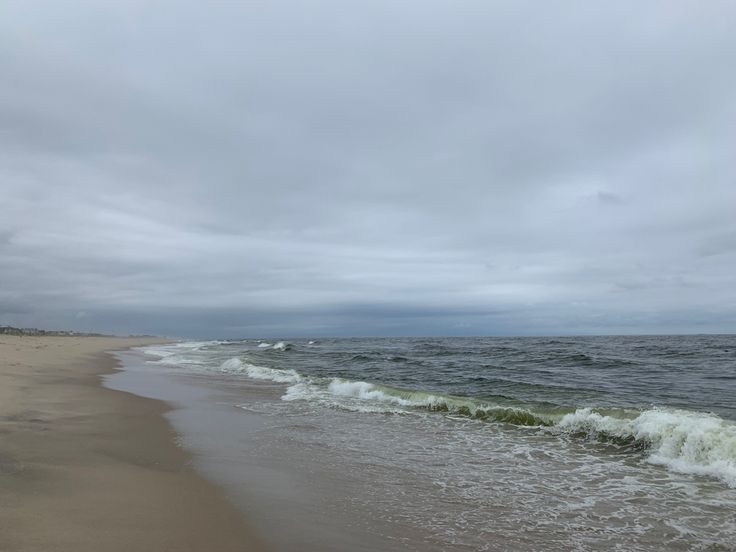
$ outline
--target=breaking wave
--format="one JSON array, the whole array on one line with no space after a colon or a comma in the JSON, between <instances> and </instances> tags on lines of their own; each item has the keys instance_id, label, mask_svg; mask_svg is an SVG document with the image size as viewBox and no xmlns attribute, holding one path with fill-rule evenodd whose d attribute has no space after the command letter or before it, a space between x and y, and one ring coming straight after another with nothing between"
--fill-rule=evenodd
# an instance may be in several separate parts
<instances>
[{"instance_id":1,"label":"breaking wave","mask_svg":"<svg viewBox=\"0 0 736 552\"><path fill-rule=\"evenodd\" d=\"M361 381L338 378L308 378L293 370L282 370L258 366L233 358L221 364L221 372L245 374L250 378L290 384L281 399L287 401L309 401L326 407L361 412L403 414L413 412L439 412L484 421L539 428L553 434L587 438L627 446L647 452L646 462L663 466L675 472L714 477L723 481L731 487L736 487L736 425L713 414L683 410L656 408L640 411L607 411L588 408L570 409L566 412L541 410L535 407L508 406L466 397L397 388Z\"/></svg>"},{"instance_id":2,"label":"breaking wave","mask_svg":"<svg viewBox=\"0 0 736 552\"><path fill-rule=\"evenodd\" d=\"M266 342L258 342L257 348L266 350L279 351L286 351L292 349L292 345L282 341L273 344Z\"/></svg>"},{"instance_id":3,"label":"breaking wave","mask_svg":"<svg viewBox=\"0 0 736 552\"><path fill-rule=\"evenodd\" d=\"M651 463L665 466L675 472L703 475L719 478L732 487L736 487L736 425L713 414L689 411L653 408L642 412L632 419L623 419L599 414L586 407L564 416L554 427L559 430L571 433L582 433L604 439L617 439L645 445L649 453L647 460Z\"/></svg>"},{"instance_id":4,"label":"breaking wave","mask_svg":"<svg viewBox=\"0 0 736 552\"><path fill-rule=\"evenodd\" d=\"M293 370L282 370L259 366L244 362L238 358L232 358L222 363L220 367L221 372L233 374L244 374L253 379L273 381L279 383L295 383L302 380L302 376Z\"/></svg>"}]
</instances>

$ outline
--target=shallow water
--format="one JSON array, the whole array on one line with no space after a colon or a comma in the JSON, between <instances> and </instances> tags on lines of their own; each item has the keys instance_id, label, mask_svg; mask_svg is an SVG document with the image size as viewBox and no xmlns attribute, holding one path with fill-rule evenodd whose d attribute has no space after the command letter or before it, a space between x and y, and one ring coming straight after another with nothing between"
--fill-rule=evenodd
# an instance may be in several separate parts
<instances>
[{"instance_id":1,"label":"shallow water","mask_svg":"<svg viewBox=\"0 0 736 552\"><path fill-rule=\"evenodd\" d=\"M272 510L292 511L290 519L304 519L303 509L320 530L284 535L278 547L297 550L299 541L327 551L360 540L368 550L732 550L736 537L736 357L734 336L690 337L384 339L213 342L185 343L145 349L149 357L142 374L187 381L187 386L218 388L217 398L198 399L199 404L218 404L223 417L196 433L197 418L214 418L192 408L192 398L180 400L178 429L200 453L203 470L234 491L244 509L255 499ZM254 498L253 465L276 470ZM286 477L301 494L268 490ZM210 459L227 450L227 470Z\"/></svg>"}]
</instances>

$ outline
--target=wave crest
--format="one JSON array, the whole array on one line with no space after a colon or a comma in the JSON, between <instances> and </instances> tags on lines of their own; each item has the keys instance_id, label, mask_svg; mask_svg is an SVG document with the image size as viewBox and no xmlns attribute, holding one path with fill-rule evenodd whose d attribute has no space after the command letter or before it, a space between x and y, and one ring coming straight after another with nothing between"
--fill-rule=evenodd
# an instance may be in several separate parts
<instances>
[{"instance_id":1,"label":"wave crest","mask_svg":"<svg viewBox=\"0 0 736 552\"><path fill-rule=\"evenodd\" d=\"M605 415L590 408L580 408L566 414L555 414L539 412L529 408L503 406L464 397L395 388L367 382L338 378L326 380L313 380L302 376L293 370L280 370L256 366L237 359L231 359L222 364L222 371L244 373L253 378L291 384L281 398L287 401L306 400L328 407L375 413L406 413L417 410L446 413L480 420L521 426L545 428L554 434L586 437L600 441L631 445L648 452L647 462L662 465L675 472L710 476L721 480L732 487L736 487L736 425L713 414L658 408L630 414Z\"/></svg>"},{"instance_id":2,"label":"wave crest","mask_svg":"<svg viewBox=\"0 0 736 552\"><path fill-rule=\"evenodd\" d=\"M227 373L238 373L245 374L250 378L262 380L267 380L279 383L295 383L301 381L303 377L294 370L282 370L259 366L244 362L238 358L232 358L223 362L220 367L221 371Z\"/></svg>"},{"instance_id":3,"label":"wave crest","mask_svg":"<svg viewBox=\"0 0 736 552\"><path fill-rule=\"evenodd\" d=\"M585 433L601 439L613 438L644 444L650 451L647 459L650 463L663 465L676 472L712 476L722 480L732 487L736 487L736 425L712 414L680 410L652 409L644 411L634 418L626 419L605 416L586 408L564 416L556 425L557 429L571 433Z\"/></svg>"}]
</instances>

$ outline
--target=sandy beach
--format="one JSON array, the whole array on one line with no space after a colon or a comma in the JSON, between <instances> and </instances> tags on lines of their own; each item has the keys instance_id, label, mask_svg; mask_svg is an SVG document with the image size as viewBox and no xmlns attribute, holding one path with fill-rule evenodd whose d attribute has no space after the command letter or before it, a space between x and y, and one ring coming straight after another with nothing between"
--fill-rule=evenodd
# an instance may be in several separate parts
<instances>
[{"instance_id":1,"label":"sandy beach","mask_svg":"<svg viewBox=\"0 0 736 552\"><path fill-rule=\"evenodd\" d=\"M91 337L30 337L0 336L0 551L58 551L246 551L263 550L257 537L221 490L194 473L188 453L176 445L176 435L163 415L168 409L165 403L101 387L100 376L115 371L116 360L104 352L159 341L154 339Z\"/></svg>"}]
</instances>

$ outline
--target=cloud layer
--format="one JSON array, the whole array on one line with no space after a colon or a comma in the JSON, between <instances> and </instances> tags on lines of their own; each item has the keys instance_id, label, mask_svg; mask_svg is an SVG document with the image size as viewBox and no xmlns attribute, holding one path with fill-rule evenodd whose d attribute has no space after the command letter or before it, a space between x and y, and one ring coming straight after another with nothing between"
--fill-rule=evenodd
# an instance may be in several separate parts
<instances>
[{"instance_id":1,"label":"cloud layer","mask_svg":"<svg viewBox=\"0 0 736 552\"><path fill-rule=\"evenodd\" d=\"M205 336L384 334L524 334L734 331L736 324L736 176L733 163L736 126L734 4L730 2L582 2L456 1L287 2L271 0L251 2L3 2L0 16L0 323Z\"/></svg>"}]
</instances>

